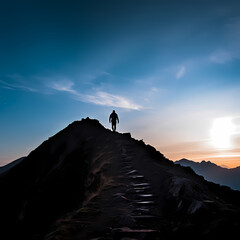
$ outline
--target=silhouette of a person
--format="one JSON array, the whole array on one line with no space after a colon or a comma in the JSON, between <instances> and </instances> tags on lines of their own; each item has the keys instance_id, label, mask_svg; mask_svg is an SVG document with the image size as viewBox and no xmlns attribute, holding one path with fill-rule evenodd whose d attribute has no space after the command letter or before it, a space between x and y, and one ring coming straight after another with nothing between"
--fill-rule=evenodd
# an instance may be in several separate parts
<instances>
[{"instance_id":1,"label":"silhouette of a person","mask_svg":"<svg viewBox=\"0 0 240 240\"><path fill-rule=\"evenodd\" d=\"M114 109L109 118L109 122L112 123L112 129L114 133L116 130L116 124L119 123L119 119L117 114Z\"/></svg>"}]
</instances>

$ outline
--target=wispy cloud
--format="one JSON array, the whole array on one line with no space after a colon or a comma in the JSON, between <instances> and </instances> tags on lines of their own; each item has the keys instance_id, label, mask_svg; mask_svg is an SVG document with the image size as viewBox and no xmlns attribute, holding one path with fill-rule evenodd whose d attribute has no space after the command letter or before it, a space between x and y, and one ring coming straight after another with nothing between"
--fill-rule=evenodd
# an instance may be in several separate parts
<instances>
[{"instance_id":1,"label":"wispy cloud","mask_svg":"<svg viewBox=\"0 0 240 240\"><path fill-rule=\"evenodd\" d=\"M159 89L156 87L152 87L151 90L153 92L159 92Z\"/></svg>"},{"instance_id":2,"label":"wispy cloud","mask_svg":"<svg viewBox=\"0 0 240 240\"><path fill-rule=\"evenodd\" d=\"M2 88L9 89L9 90L13 90L18 89L31 92L38 92L38 90L29 86L26 86L28 85L24 83L20 83L16 81L14 81L11 83L8 82L3 80L0 80L0 84L2 85Z\"/></svg>"},{"instance_id":3,"label":"wispy cloud","mask_svg":"<svg viewBox=\"0 0 240 240\"><path fill-rule=\"evenodd\" d=\"M116 107L121 108L135 110L139 110L143 107L132 102L128 99L124 97L116 95L111 94L106 92L99 91L94 95L84 95L80 97L83 98L81 97L85 98L81 100L99 105Z\"/></svg>"},{"instance_id":4,"label":"wispy cloud","mask_svg":"<svg viewBox=\"0 0 240 240\"><path fill-rule=\"evenodd\" d=\"M223 64L232 60L233 58L233 56L231 52L230 51L222 50L217 50L217 51L210 55L210 61L215 62L213 63Z\"/></svg>"},{"instance_id":5,"label":"wispy cloud","mask_svg":"<svg viewBox=\"0 0 240 240\"><path fill-rule=\"evenodd\" d=\"M106 106L116 107L121 108L135 110L140 110L142 107L139 105L134 103L130 100L125 97L112 94L103 91L99 91L95 92L92 94L85 94L81 93L74 89L74 82L73 82L69 80L64 80L62 81L57 81L48 83L48 87L57 91L63 92L70 93L73 99L84 102L88 103L92 103L97 105Z\"/></svg>"},{"instance_id":6,"label":"wispy cloud","mask_svg":"<svg viewBox=\"0 0 240 240\"><path fill-rule=\"evenodd\" d=\"M114 76L110 73L106 71L96 71L98 72L94 72L89 74L84 74L83 77L84 80L83 80L85 84L92 85L94 85L94 82L98 80L99 78L103 78L104 77L106 79L108 79Z\"/></svg>"},{"instance_id":7,"label":"wispy cloud","mask_svg":"<svg viewBox=\"0 0 240 240\"><path fill-rule=\"evenodd\" d=\"M46 94L50 92L50 93L59 92L63 92L69 94L71 98L72 98L78 101L104 106L108 106L126 109L133 110L139 110L143 108L143 107L133 102L126 97L113 94L103 91L96 91L92 90L90 94L82 93L78 91L73 81L62 77L33 77L33 80L40 81L42 84L39 89L29 86L31 82L27 80L29 80L20 75L8 75L9 81L0 80L0 87L11 90L21 90ZM104 72L103 74L109 74Z\"/></svg>"},{"instance_id":8,"label":"wispy cloud","mask_svg":"<svg viewBox=\"0 0 240 240\"><path fill-rule=\"evenodd\" d=\"M185 74L186 70L185 66L180 66L177 72L175 77L177 78L175 79L179 79L182 78Z\"/></svg>"},{"instance_id":9,"label":"wispy cloud","mask_svg":"<svg viewBox=\"0 0 240 240\"><path fill-rule=\"evenodd\" d=\"M78 95L77 91L76 91L72 88L74 85L75 84L71 81L69 80L64 80L60 81L55 81L48 83L48 87L57 91L68 92L74 94L74 95Z\"/></svg>"}]
</instances>

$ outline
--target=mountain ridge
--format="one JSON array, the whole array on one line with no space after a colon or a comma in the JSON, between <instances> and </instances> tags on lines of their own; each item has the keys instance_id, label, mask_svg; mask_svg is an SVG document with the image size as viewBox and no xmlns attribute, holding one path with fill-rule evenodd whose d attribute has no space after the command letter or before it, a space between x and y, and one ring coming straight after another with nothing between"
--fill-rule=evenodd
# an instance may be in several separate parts
<instances>
[{"instance_id":1,"label":"mountain ridge","mask_svg":"<svg viewBox=\"0 0 240 240\"><path fill-rule=\"evenodd\" d=\"M1 174L7 171L13 167L21 162L25 157L20 157L22 158L19 158L5 165L0 167L0 174Z\"/></svg>"},{"instance_id":2,"label":"mountain ridge","mask_svg":"<svg viewBox=\"0 0 240 240\"><path fill-rule=\"evenodd\" d=\"M175 164L179 164L183 166L187 166L192 168L197 174L204 176L205 180L212 181L219 184L228 186L235 190L240 190L240 167L232 168L230 169L219 166L209 161L195 162L191 160L186 159L182 159L178 161L175 161Z\"/></svg>"},{"instance_id":3,"label":"mountain ridge","mask_svg":"<svg viewBox=\"0 0 240 240\"><path fill-rule=\"evenodd\" d=\"M26 240L81 239L121 239L125 238L146 239L170 239L178 237L189 239L195 237L210 239L214 236L226 236L239 234L240 198L240 192L212 183L207 182L190 168L176 165L153 147L145 144L142 140L134 140L129 133L115 133L104 128L98 121L87 118L72 123L67 127L45 141L18 164L0 176L0 187L2 195L0 202L0 222L2 229L0 236L4 239L22 238Z\"/></svg>"}]
</instances>

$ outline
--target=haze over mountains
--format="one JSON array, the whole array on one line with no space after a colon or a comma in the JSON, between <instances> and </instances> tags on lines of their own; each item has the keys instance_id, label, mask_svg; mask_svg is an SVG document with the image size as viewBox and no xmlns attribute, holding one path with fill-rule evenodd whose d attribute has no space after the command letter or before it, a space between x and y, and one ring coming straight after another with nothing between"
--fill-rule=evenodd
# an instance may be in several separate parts
<instances>
[{"instance_id":1,"label":"haze over mountains","mask_svg":"<svg viewBox=\"0 0 240 240\"><path fill-rule=\"evenodd\" d=\"M129 133L121 134L112 132L104 128L98 121L87 118L73 123L55 135L44 142L27 156L12 167L0 174L0 187L1 191L0 206L0 239L49 240L112 239L175 239L179 238L190 239L213 239L220 236L225 238L240 235L240 192L207 181L202 177L196 174L191 168L178 165L167 159L153 147L141 141L133 139Z\"/></svg>"},{"instance_id":2,"label":"haze over mountains","mask_svg":"<svg viewBox=\"0 0 240 240\"><path fill-rule=\"evenodd\" d=\"M187 166L192 168L197 174L204 176L205 179L212 182L231 187L231 188L236 190L240 190L240 167L233 168L229 169L221 167L209 161L208 162L204 161L200 162L196 162L186 159L182 159L174 163L179 164L183 166Z\"/></svg>"}]
</instances>

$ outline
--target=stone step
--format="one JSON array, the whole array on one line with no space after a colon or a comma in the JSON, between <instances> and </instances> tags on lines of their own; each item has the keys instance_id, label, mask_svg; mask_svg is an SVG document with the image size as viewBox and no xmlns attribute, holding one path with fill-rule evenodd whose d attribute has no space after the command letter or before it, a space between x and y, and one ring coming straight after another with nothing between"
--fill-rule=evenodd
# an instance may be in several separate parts
<instances>
[{"instance_id":1,"label":"stone step","mask_svg":"<svg viewBox=\"0 0 240 240\"><path fill-rule=\"evenodd\" d=\"M140 213L144 212L145 213L150 211L150 209L145 207L140 207L138 208L137 208L133 211L136 212L142 212Z\"/></svg>"},{"instance_id":2,"label":"stone step","mask_svg":"<svg viewBox=\"0 0 240 240\"><path fill-rule=\"evenodd\" d=\"M135 170L132 170L126 173L128 175L135 173L136 175L137 171L138 170L133 169Z\"/></svg>"},{"instance_id":3,"label":"stone step","mask_svg":"<svg viewBox=\"0 0 240 240\"><path fill-rule=\"evenodd\" d=\"M135 180L144 179L144 175L130 175L129 178Z\"/></svg>"},{"instance_id":4,"label":"stone step","mask_svg":"<svg viewBox=\"0 0 240 240\"><path fill-rule=\"evenodd\" d=\"M134 187L133 189L137 195L138 197L139 194L143 194L148 193L151 191L151 187L149 186L144 186L142 187Z\"/></svg>"},{"instance_id":5,"label":"stone step","mask_svg":"<svg viewBox=\"0 0 240 240\"><path fill-rule=\"evenodd\" d=\"M138 196L142 198L153 198L156 196L150 193L148 194L139 194Z\"/></svg>"},{"instance_id":6,"label":"stone step","mask_svg":"<svg viewBox=\"0 0 240 240\"><path fill-rule=\"evenodd\" d=\"M145 205L143 206L149 205L153 205L157 204L153 201L148 201L136 200L135 203L139 205Z\"/></svg>"},{"instance_id":7,"label":"stone step","mask_svg":"<svg viewBox=\"0 0 240 240\"><path fill-rule=\"evenodd\" d=\"M151 186L137 186L132 188L135 190L146 190L151 188Z\"/></svg>"},{"instance_id":8,"label":"stone step","mask_svg":"<svg viewBox=\"0 0 240 240\"><path fill-rule=\"evenodd\" d=\"M137 189L135 190L137 194L138 193L144 193L146 191L146 187L145 189Z\"/></svg>"},{"instance_id":9,"label":"stone step","mask_svg":"<svg viewBox=\"0 0 240 240\"><path fill-rule=\"evenodd\" d=\"M130 184L134 187L139 187L150 186L150 183L132 183Z\"/></svg>"},{"instance_id":10,"label":"stone step","mask_svg":"<svg viewBox=\"0 0 240 240\"><path fill-rule=\"evenodd\" d=\"M145 186L143 187L136 187L130 188L126 190L126 193L133 195L135 195L141 197L140 195L147 194L151 194L151 190L150 186Z\"/></svg>"},{"instance_id":11,"label":"stone step","mask_svg":"<svg viewBox=\"0 0 240 240\"><path fill-rule=\"evenodd\" d=\"M155 202L155 199L151 197L144 198L140 198L138 194L134 195L133 193L131 196L131 198L134 202L138 201L139 202L144 202L148 201Z\"/></svg>"},{"instance_id":12,"label":"stone step","mask_svg":"<svg viewBox=\"0 0 240 240\"><path fill-rule=\"evenodd\" d=\"M111 234L114 239L122 239L124 236L125 240L126 238L137 239L156 239L157 235L158 237L160 233L158 230L148 229L132 229L127 227L124 227L120 228L116 228L112 229Z\"/></svg>"},{"instance_id":13,"label":"stone step","mask_svg":"<svg viewBox=\"0 0 240 240\"><path fill-rule=\"evenodd\" d=\"M126 191L126 193L131 194L131 196L132 196L138 199L147 199L147 200L151 199L155 199L156 196L153 194L151 192L150 186L144 186L146 187L141 187L131 188Z\"/></svg>"}]
</instances>

